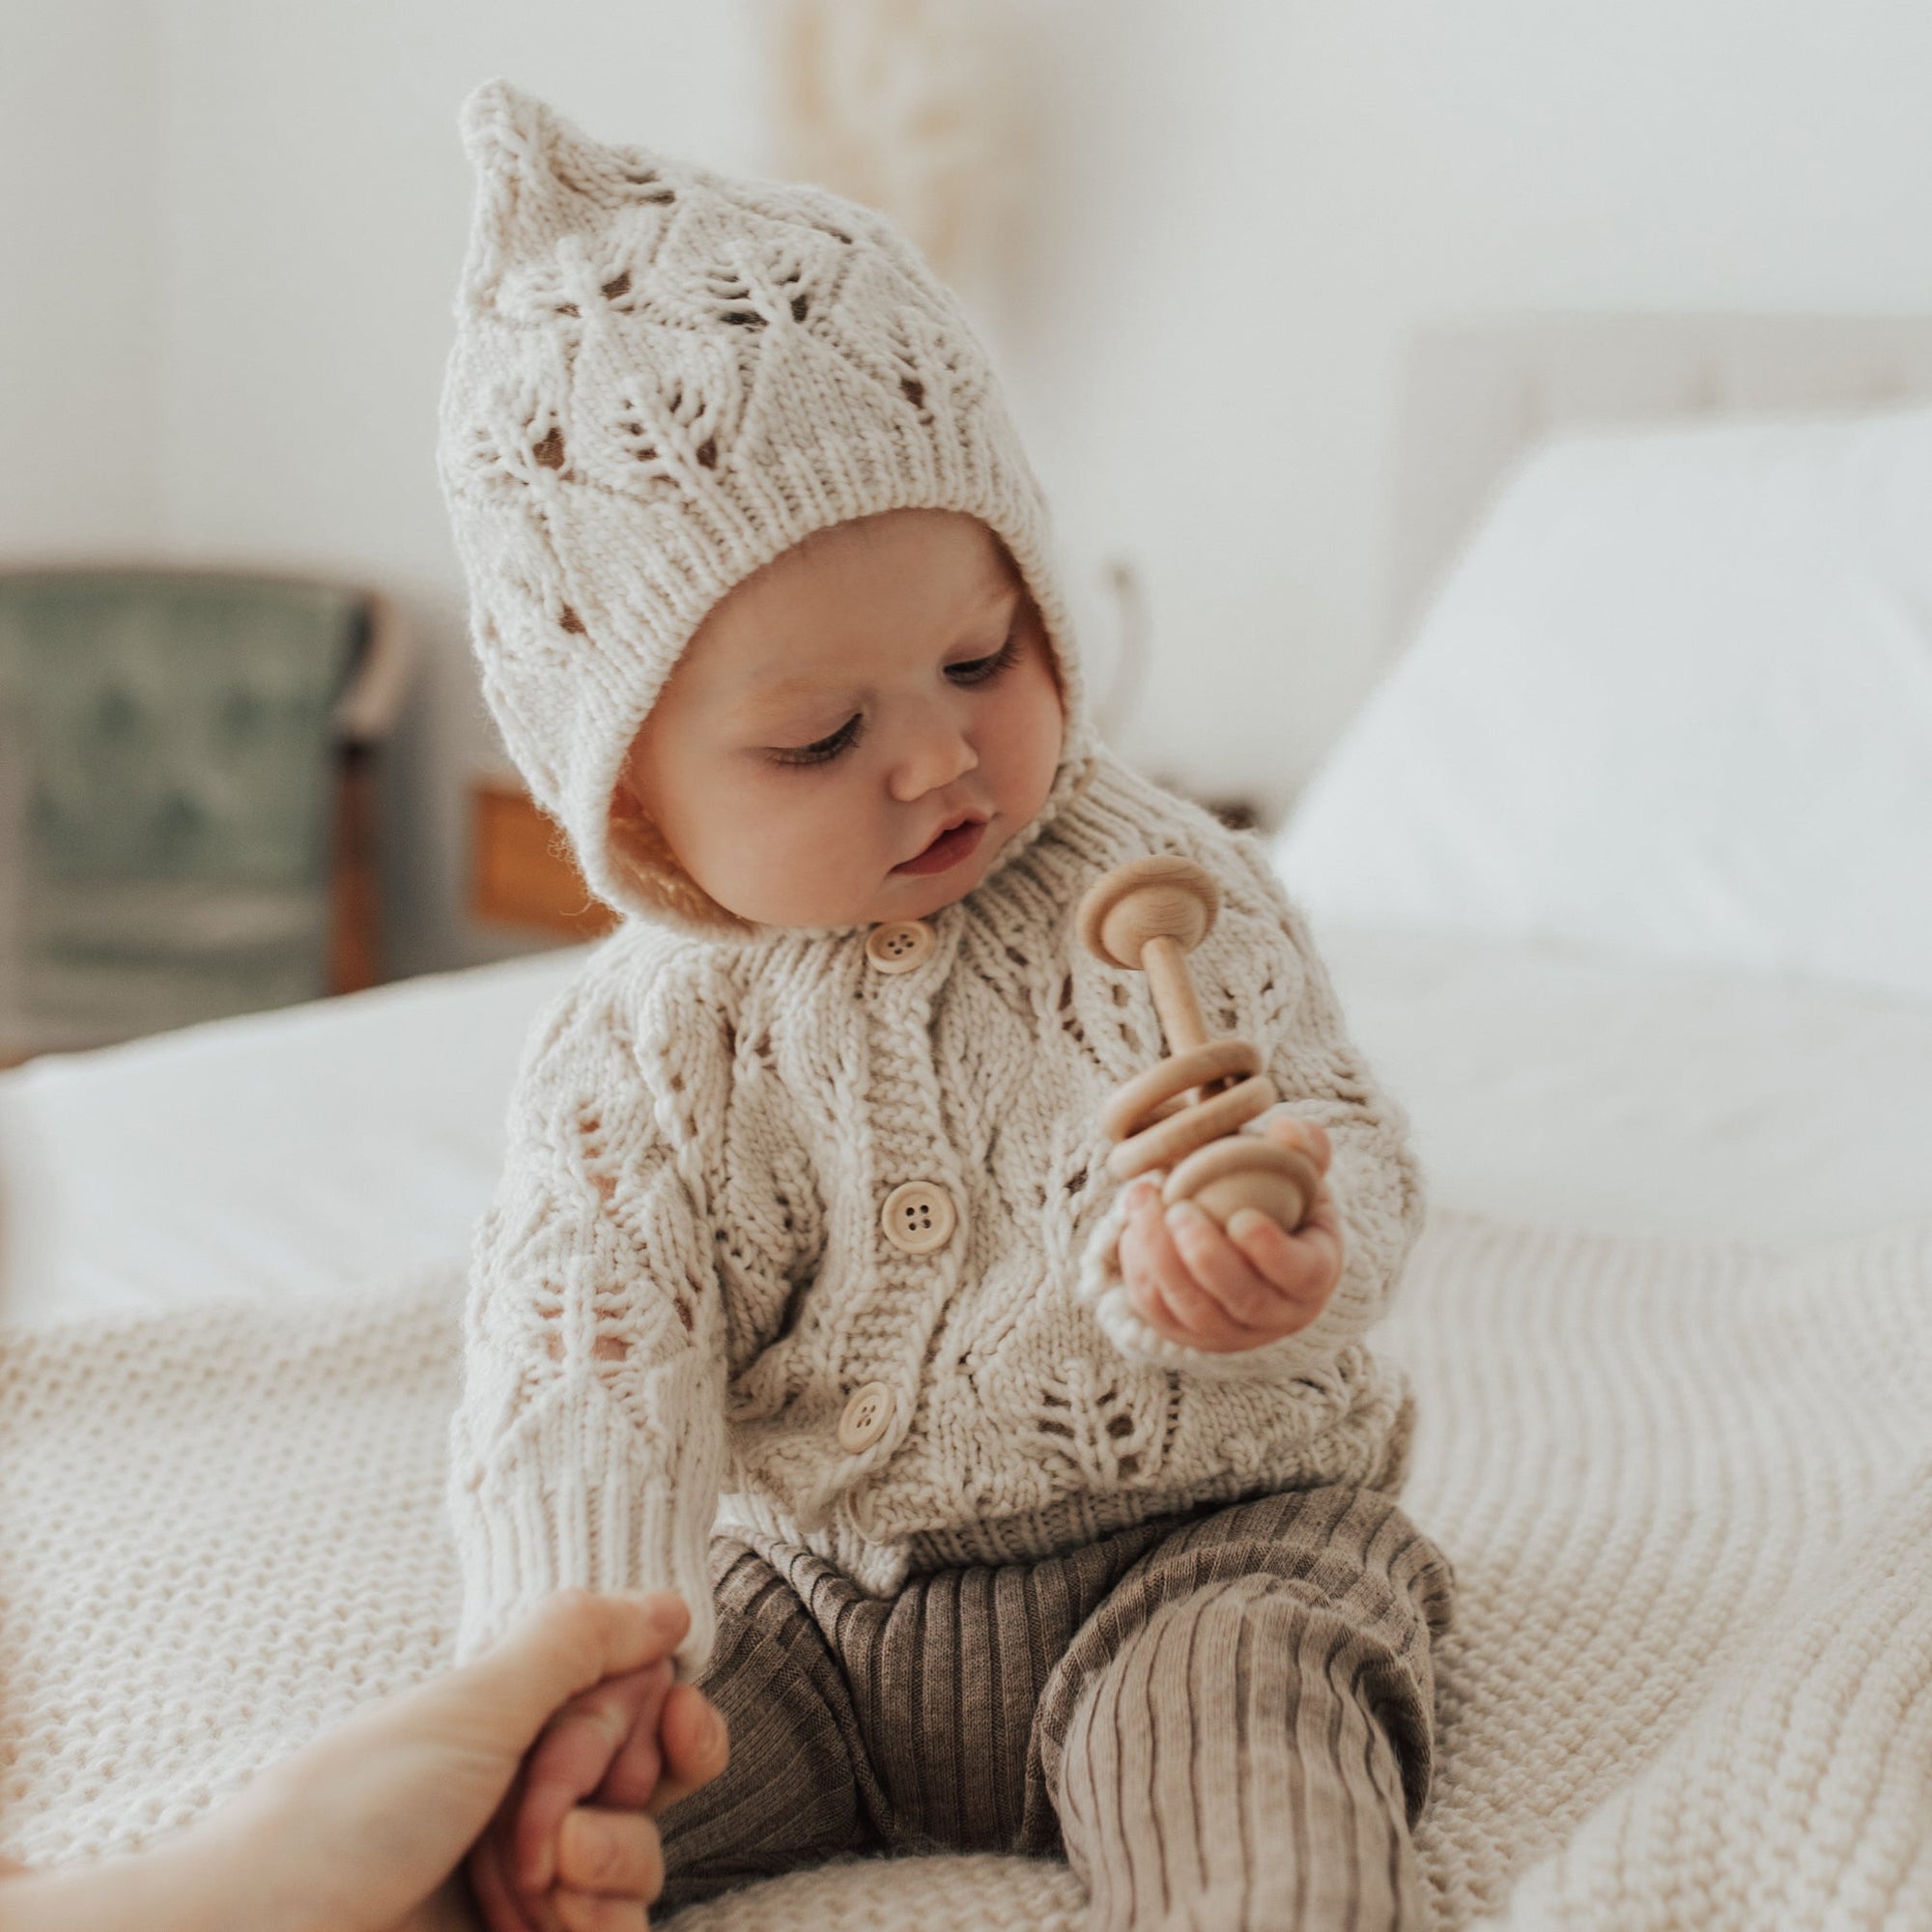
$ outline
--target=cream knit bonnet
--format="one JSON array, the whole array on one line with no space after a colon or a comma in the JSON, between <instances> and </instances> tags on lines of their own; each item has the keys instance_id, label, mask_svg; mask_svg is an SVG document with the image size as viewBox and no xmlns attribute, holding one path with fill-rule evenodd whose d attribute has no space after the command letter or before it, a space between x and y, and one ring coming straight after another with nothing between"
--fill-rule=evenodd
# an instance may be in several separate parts
<instances>
[{"instance_id":1,"label":"cream knit bonnet","mask_svg":"<svg viewBox=\"0 0 1932 1932\"><path fill-rule=\"evenodd\" d=\"M1039 610L1056 656L1067 725L1048 804L1001 857L1020 850L1084 781L1093 753L1078 664L1049 554L1045 508L980 348L953 298L886 218L819 190L730 179L634 148L595 144L533 98L493 80L465 102L461 128L479 185L440 421L440 477L470 590L472 634L488 704L536 798L564 826L591 888L616 908L701 926L741 925L696 888L647 826L612 841L612 796L628 748L695 629L733 585L819 528L892 509L926 506L974 514L1002 539Z\"/></svg>"}]
</instances>

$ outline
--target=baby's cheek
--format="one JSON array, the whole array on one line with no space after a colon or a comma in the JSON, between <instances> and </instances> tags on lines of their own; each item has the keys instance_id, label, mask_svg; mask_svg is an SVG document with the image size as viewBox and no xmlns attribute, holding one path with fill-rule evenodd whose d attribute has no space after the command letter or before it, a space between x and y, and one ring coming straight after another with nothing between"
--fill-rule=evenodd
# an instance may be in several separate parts
<instances>
[{"instance_id":1,"label":"baby's cheek","mask_svg":"<svg viewBox=\"0 0 1932 1932\"><path fill-rule=\"evenodd\" d=\"M749 788L720 805L703 834L709 873L724 890L713 889L714 896L743 916L761 923L807 925L857 923L867 915L858 895L876 881L873 832L855 811L825 795L831 787L813 785L809 774L797 789Z\"/></svg>"},{"instance_id":2,"label":"baby's cheek","mask_svg":"<svg viewBox=\"0 0 1932 1932\"><path fill-rule=\"evenodd\" d=\"M986 740L997 747L995 778L1000 807L1017 824L1032 820L1048 797L1064 742L1065 725L1063 704L1041 643L1033 657L1014 668L995 729Z\"/></svg>"}]
</instances>

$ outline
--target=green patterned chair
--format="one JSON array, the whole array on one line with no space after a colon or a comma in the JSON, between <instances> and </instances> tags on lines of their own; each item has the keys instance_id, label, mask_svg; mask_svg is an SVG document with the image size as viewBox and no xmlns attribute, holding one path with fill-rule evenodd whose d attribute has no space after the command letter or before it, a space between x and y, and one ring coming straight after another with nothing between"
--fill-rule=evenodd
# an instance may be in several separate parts
<instances>
[{"instance_id":1,"label":"green patterned chair","mask_svg":"<svg viewBox=\"0 0 1932 1932\"><path fill-rule=\"evenodd\" d=\"M352 989L377 979L373 854L375 750L393 723L405 683L401 635L385 603L366 591L311 582L185 571L90 569L0 573L0 821L11 852L0 855L0 877L13 882L3 943L10 984L0 988L0 1055L87 1044Z\"/></svg>"}]
</instances>

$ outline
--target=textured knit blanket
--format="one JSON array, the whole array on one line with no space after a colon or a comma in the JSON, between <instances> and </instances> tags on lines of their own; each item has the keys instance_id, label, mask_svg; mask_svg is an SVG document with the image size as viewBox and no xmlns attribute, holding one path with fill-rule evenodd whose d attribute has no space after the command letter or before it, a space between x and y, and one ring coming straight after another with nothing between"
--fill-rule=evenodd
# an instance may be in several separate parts
<instances>
[{"instance_id":1,"label":"textured knit blanket","mask_svg":"<svg viewBox=\"0 0 1932 1932\"><path fill-rule=\"evenodd\" d=\"M1461 1621L1440 1654L1441 1771L1420 1843L1445 1925L1740 1928L1932 1925L1932 1223L1804 1251L1554 1235L1438 1216L1383 1339L1414 1374L1424 1418L1407 1506L1458 1564ZM0 1851L48 1862L132 1845L186 1818L357 1704L435 1670L453 1638L457 1580L439 1508L456 1366L454 1272L288 1310L218 1309L0 1340ZM686 1913L681 1932L1063 1927L1079 1922L1079 1890L1057 1863L931 1857L837 1865L781 1879Z\"/></svg>"}]
</instances>

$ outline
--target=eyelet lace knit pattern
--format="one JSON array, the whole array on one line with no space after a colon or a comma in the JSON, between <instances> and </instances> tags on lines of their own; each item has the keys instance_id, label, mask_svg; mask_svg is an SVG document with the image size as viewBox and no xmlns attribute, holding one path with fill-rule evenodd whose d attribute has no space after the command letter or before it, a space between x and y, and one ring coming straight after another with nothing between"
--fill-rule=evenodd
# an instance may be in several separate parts
<instances>
[{"instance_id":1,"label":"eyelet lace knit pattern","mask_svg":"<svg viewBox=\"0 0 1932 1932\"><path fill-rule=\"evenodd\" d=\"M609 851L611 796L626 751L694 630L731 587L814 530L892 509L924 507L973 514L998 533L1027 582L1053 643L1069 726L1045 822L1080 781L1089 742L1080 669L1050 554L1046 509L984 355L958 303L884 216L816 189L729 178L635 147L596 143L530 96L493 80L466 102L461 125L479 188L442 398L440 459L447 509L470 587L472 631L486 699L536 797L565 825L590 886L618 908L698 924L688 894L649 886Z\"/></svg>"},{"instance_id":2,"label":"eyelet lace knit pattern","mask_svg":"<svg viewBox=\"0 0 1932 1932\"><path fill-rule=\"evenodd\" d=\"M1414 1377L1421 1417L1406 1508L1457 1565L1456 1626L1436 1647L1438 1775L1416 1842L1443 1932L1483 1923L1543 1932L1757 1932L1793 1926L1913 1932L1932 1921L1932 1223L1824 1246L1781 1249L1570 1235L1439 1215L1420 1244L1383 1338ZM460 1284L449 1274L300 1307L203 1308L0 1339L0 1853L48 1864L151 1841L373 1697L432 1673L450 1657L458 1576L440 1508ZM678 1932L1044 1932L1084 1922L1082 1888L1053 1861L925 1857L833 1865L729 1894L677 1916Z\"/></svg>"},{"instance_id":3,"label":"eyelet lace knit pattern","mask_svg":"<svg viewBox=\"0 0 1932 1932\"><path fill-rule=\"evenodd\" d=\"M1041 1556L1177 1507L1287 1487L1392 1480L1401 1462L1404 1387L1363 1346L1420 1222L1420 1196L1399 1112L1374 1086L1348 1039L1322 969L1258 846L1102 754L1091 784L1022 856L931 921L936 944L911 972L883 974L867 963L865 931L769 931L753 942L716 943L632 928L609 941L535 1032L514 1104L511 1152L475 1253L467 1394L457 1420L451 1503L469 1585L462 1643L476 1646L536 1595L563 1583L680 1589L697 1612L682 1662L701 1666L712 1637L705 1550L723 1490L739 1519L805 1543L880 1594L917 1568ZM1106 1176L1101 1103L1164 1050L1145 980L1087 954L1072 924L1085 887L1121 860L1163 849L1195 858L1222 882L1223 915L1192 961L1209 1026L1256 1042L1284 1099L1331 1133L1348 1260L1331 1304L1303 1333L1240 1355L1210 1355L1161 1342L1127 1310L1115 1267L1121 1189ZM958 1212L954 1232L930 1251L905 1252L880 1226L887 1198L912 1180L942 1188ZM868 1384L886 1391L890 1420L856 1450L838 1439L844 1406Z\"/></svg>"}]
</instances>

